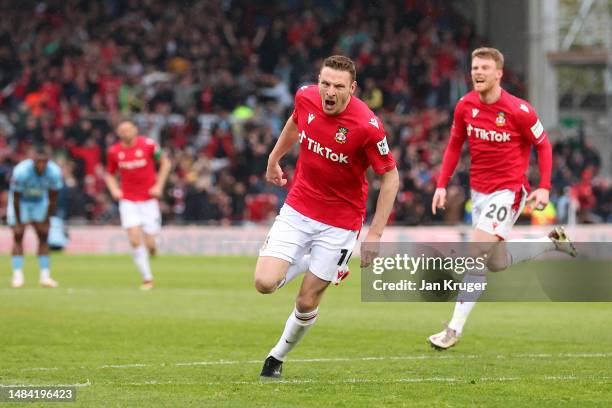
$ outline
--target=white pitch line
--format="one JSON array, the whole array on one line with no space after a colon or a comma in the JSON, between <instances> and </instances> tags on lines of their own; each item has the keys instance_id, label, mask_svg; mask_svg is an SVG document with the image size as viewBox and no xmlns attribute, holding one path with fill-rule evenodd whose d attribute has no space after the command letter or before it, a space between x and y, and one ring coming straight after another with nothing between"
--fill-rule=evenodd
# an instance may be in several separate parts
<instances>
[{"instance_id":1,"label":"white pitch line","mask_svg":"<svg viewBox=\"0 0 612 408\"><path fill-rule=\"evenodd\" d=\"M92 385L91 381L88 378L85 383L65 384L0 384L0 388L17 387L88 387Z\"/></svg>"},{"instance_id":2,"label":"white pitch line","mask_svg":"<svg viewBox=\"0 0 612 408\"><path fill-rule=\"evenodd\" d=\"M438 383L460 383L483 382L508 382L525 380L534 381L571 381L594 380L610 380L612 377L579 376L546 376L542 377L491 377L469 378L445 377L414 377L391 379L380 379L352 378L341 380L331 380L323 381L312 379L265 380L249 381L209 382L175 382L169 381L161 382L156 380L143 382L133 382L122 385L142 386L151 385L202 385L207 386L230 385L256 385L260 386L284 384L318 384L327 385L350 384L358 384L411 383L435 382Z\"/></svg>"},{"instance_id":3,"label":"white pitch line","mask_svg":"<svg viewBox=\"0 0 612 408\"><path fill-rule=\"evenodd\" d=\"M247 364L254 364L256 360L242 361L218 360L220 361L201 361L193 362L175 363L174 366L196 366L217 365L224 365ZM256 362L261 363L261 360Z\"/></svg>"},{"instance_id":4,"label":"white pitch line","mask_svg":"<svg viewBox=\"0 0 612 408\"><path fill-rule=\"evenodd\" d=\"M114 368L118 369L125 368L139 368L151 366L150 364L136 363L132 363L134 364L113 365L103 365L97 368L100 368L98 369Z\"/></svg>"},{"instance_id":5,"label":"white pitch line","mask_svg":"<svg viewBox=\"0 0 612 408\"><path fill-rule=\"evenodd\" d=\"M20 370L23 371L55 371L60 369L56 367L45 368L47 367L40 367L36 368L24 368Z\"/></svg>"},{"instance_id":6,"label":"white pitch line","mask_svg":"<svg viewBox=\"0 0 612 408\"><path fill-rule=\"evenodd\" d=\"M563 353L559 354L560 357L581 358L594 358L607 357L611 357L612 353Z\"/></svg>"},{"instance_id":7,"label":"white pitch line","mask_svg":"<svg viewBox=\"0 0 612 408\"><path fill-rule=\"evenodd\" d=\"M391 361L414 360L455 360L478 359L492 358L503 359L542 358L608 358L612 357L612 352L604 353L563 353L553 354L537 353L531 354L527 353L489 356L485 355L458 355L450 354L442 355L436 353L417 355L393 356L372 356L356 357L320 358L290 359L290 363L318 363L341 362L368 361ZM227 365L250 364L261 364L263 360L212 360L210 361L201 361L151 364L143 363L115 364L108 364L96 367L93 369L121 369L178 366L176 367L193 366L208 366ZM61 368L55 367L34 367L32 368L21 368L20 371L37 371L58 370ZM81 370L89 368L84 366L80 366ZM65 367L61 369L69 369L72 367Z\"/></svg>"}]
</instances>

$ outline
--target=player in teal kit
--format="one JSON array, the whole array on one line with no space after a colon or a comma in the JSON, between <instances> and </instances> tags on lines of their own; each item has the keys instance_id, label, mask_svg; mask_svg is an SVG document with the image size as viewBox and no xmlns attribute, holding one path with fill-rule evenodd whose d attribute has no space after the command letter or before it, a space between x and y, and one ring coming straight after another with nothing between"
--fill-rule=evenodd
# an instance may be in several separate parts
<instances>
[{"instance_id":1,"label":"player in teal kit","mask_svg":"<svg viewBox=\"0 0 612 408\"><path fill-rule=\"evenodd\" d=\"M12 286L17 289L24 285L23 266L23 239L26 227L29 223L34 227L39 241L38 252L40 271L40 283L43 287L54 288L58 286L57 282L50 277L49 247L47 241L49 229L49 219L56 209L58 191L62 186L61 170L57 164L49 160L47 152L42 148L37 148L32 159L28 159L21 162L14 168L11 179L7 213L7 220L13 231L14 241L12 251Z\"/></svg>"}]
</instances>

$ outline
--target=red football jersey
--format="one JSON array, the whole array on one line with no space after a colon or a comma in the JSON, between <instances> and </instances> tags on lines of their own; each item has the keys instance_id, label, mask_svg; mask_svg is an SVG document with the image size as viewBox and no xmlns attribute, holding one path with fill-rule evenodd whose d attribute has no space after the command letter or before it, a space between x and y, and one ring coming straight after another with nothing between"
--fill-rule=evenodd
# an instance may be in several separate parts
<instances>
[{"instance_id":1,"label":"red football jersey","mask_svg":"<svg viewBox=\"0 0 612 408\"><path fill-rule=\"evenodd\" d=\"M286 200L287 204L307 217L332 226L352 230L359 230L362 226L365 214L368 185L365 175L366 170L370 165L378 175L392 170L396 165L387 143L384 127L380 120L374 115L364 102L353 96L344 111L338 115L328 115L323 112L321 99L317 85L303 86L296 92L293 119L297 125L299 134L300 151L293 185Z\"/></svg>"},{"instance_id":2,"label":"red football jersey","mask_svg":"<svg viewBox=\"0 0 612 408\"><path fill-rule=\"evenodd\" d=\"M471 156L470 171L470 183L473 190L486 194L505 189L519 191L523 185L529 189L526 173L529 163L531 145L535 145L538 150L540 173L540 187L550 189L551 165L548 161L549 145L546 133L534 109L529 103L503 90L498 101L492 104L482 103L476 91L472 91L461 98L456 106L449 144L443 160L441 173L437 187L446 187L456 165L461 147L467 137Z\"/></svg>"},{"instance_id":3,"label":"red football jersey","mask_svg":"<svg viewBox=\"0 0 612 408\"><path fill-rule=\"evenodd\" d=\"M109 174L114 174L119 168L123 198L130 201L145 201L152 198L148 192L150 188L154 186L157 177L155 165L156 157L161 151L158 145L153 140L138 135L133 146L128 148L124 146L119 142L108 149L106 169Z\"/></svg>"}]
</instances>

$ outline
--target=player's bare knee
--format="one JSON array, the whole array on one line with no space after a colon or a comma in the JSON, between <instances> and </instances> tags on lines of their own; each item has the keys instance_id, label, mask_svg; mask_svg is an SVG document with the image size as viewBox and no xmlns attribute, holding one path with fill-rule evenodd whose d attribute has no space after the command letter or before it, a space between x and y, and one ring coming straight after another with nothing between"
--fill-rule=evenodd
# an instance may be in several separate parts
<instances>
[{"instance_id":1,"label":"player's bare knee","mask_svg":"<svg viewBox=\"0 0 612 408\"><path fill-rule=\"evenodd\" d=\"M269 294L275 292L278 286L278 282L268 277L256 276L255 279L255 287L258 292L264 294Z\"/></svg>"},{"instance_id":2,"label":"player's bare knee","mask_svg":"<svg viewBox=\"0 0 612 408\"><path fill-rule=\"evenodd\" d=\"M150 255L156 255L157 249L155 244L154 243L152 244L149 242L145 242L145 244L146 248Z\"/></svg>"},{"instance_id":3,"label":"player's bare knee","mask_svg":"<svg viewBox=\"0 0 612 408\"><path fill-rule=\"evenodd\" d=\"M48 239L48 230L36 230L36 232L38 239L40 243L46 243Z\"/></svg>"},{"instance_id":4,"label":"player's bare knee","mask_svg":"<svg viewBox=\"0 0 612 408\"><path fill-rule=\"evenodd\" d=\"M14 239L14 243L21 246L23 241L24 235L24 231L15 231L13 235Z\"/></svg>"},{"instance_id":5,"label":"player's bare knee","mask_svg":"<svg viewBox=\"0 0 612 408\"><path fill-rule=\"evenodd\" d=\"M286 274L289 266L289 262L278 258L264 256L258 258L255 270L255 287L259 293L267 294L275 292L279 285L282 281Z\"/></svg>"},{"instance_id":6,"label":"player's bare knee","mask_svg":"<svg viewBox=\"0 0 612 408\"><path fill-rule=\"evenodd\" d=\"M138 248L142 243L142 239L140 235L136 233L132 232L129 232L128 235L128 240L132 248Z\"/></svg>"},{"instance_id":7,"label":"player's bare knee","mask_svg":"<svg viewBox=\"0 0 612 408\"><path fill-rule=\"evenodd\" d=\"M296 300L296 308L298 312L303 313L311 312L317 308L319 303L318 297L313 295L307 294L299 294Z\"/></svg>"},{"instance_id":8,"label":"player's bare knee","mask_svg":"<svg viewBox=\"0 0 612 408\"><path fill-rule=\"evenodd\" d=\"M508 266L506 261L502 260L490 259L487 265L488 270L492 272L499 272L505 270Z\"/></svg>"}]
</instances>

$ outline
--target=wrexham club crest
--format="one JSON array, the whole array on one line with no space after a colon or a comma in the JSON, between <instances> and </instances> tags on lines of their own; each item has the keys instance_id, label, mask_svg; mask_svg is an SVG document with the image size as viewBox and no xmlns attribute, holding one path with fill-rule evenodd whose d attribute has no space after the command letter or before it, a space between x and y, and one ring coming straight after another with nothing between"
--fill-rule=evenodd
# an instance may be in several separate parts
<instances>
[{"instance_id":1,"label":"wrexham club crest","mask_svg":"<svg viewBox=\"0 0 612 408\"><path fill-rule=\"evenodd\" d=\"M497 126L503 127L506 123L505 113L503 112L498 112L497 117L495 122Z\"/></svg>"},{"instance_id":2,"label":"wrexham club crest","mask_svg":"<svg viewBox=\"0 0 612 408\"><path fill-rule=\"evenodd\" d=\"M336 134L335 135L335 139L338 143L342 144L346 143L347 139L347 137L348 129L344 127L338 127L338 130Z\"/></svg>"}]
</instances>

